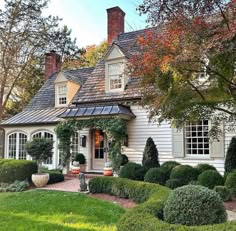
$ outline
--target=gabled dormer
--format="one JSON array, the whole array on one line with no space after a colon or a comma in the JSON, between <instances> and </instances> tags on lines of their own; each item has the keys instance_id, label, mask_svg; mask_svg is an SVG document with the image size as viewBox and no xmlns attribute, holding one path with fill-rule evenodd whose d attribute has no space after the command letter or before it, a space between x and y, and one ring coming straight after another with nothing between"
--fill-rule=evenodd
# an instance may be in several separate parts
<instances>
[{"instance_id":1,"label":"gabled dormer","mask_svg":"<svg viewBox=\"0 0 236 231\"><path fill-rule=\"evenodd\" d=\"M55 85L55 107L65 107L69 105L77 91L78 91L81 85L77 82L73 81L73 76L71 76L68 74L62 71L58 74L58 75L54 83Z\"/></svg>"},{"instance_id":2,"label":"gabled dormer","mask_svg":"<svg viewBox=\"0 0 236 231\"><path fill-rule=\"evenodd\" d=\"M105 62L105 89L106 93L108 93L123 92L128 81L128 77L126 71L127 55L123 52L119 46L114 43L112 45L106 54L104 58Z\"/></svg>"}]
</instances>

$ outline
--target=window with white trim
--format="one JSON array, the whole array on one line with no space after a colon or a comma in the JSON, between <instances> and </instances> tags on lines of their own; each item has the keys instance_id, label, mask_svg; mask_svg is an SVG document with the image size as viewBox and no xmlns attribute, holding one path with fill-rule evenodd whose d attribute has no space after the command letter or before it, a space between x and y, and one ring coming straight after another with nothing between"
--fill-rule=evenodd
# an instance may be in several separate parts
<instances>
[{"instance_id":1,"label":"window with white trim","mask_svg":"<svg viewBox=\"0 0 236 231\"><path fill-rule=\"evenodd\" d=\"M32 138L45 138L53 141L53 134L45 131L41 131L34 133L32 136ZM52 157L49 157L45 162L44 160L44 164L52 164Z\"/></svg>"},{"instance_id":2,"label":"window with white trim","mask_svg":"<svg viewBox=\"0 0 236 231\"><path fill-rule=\"evenodd\" d=\"M191 155L202 156L206 156L210 154L209 143L209 139L208 135L209 131L209 124L208 120L201 120L203 121L193 122L187 122L185 126L185 150L186 156Z\"/></svg>"},{"instance_id":3,"label":"window with white trim","mask_svg":"<svg viewBox=\"0 0 236 231\"><path fill-rule=\"evenodd\" d=\"M10 134L8 137L8 157L14 159L23 159L25 160L27 156L27 151L26 153L25 145L27 141L27 135L24 134L19 132L15 132L17 133Z\"/></svg>"},{"instance_id":4,"label":"window with white trim","mask_svg":"<svg viewBox=\"0 0 236 231\"><path fill-rule=\"evenodd\" d=\"M109 84L109 89L112 90L122 89L124 74L124 63L122 62L117 62L119 63L114 63L108 64L108 68Z\"/></svg>"},{"instance_id":5,"label":"window with white trim","mask_svg":"<svg viewBox=\"0 0 236 231\"><path fill-rule=\"evenodd\" d=\"M58 105L66 105L67 103L67 85L65 84L63 85L59 85L58 88Z\"/></svg>"}]
</instances>

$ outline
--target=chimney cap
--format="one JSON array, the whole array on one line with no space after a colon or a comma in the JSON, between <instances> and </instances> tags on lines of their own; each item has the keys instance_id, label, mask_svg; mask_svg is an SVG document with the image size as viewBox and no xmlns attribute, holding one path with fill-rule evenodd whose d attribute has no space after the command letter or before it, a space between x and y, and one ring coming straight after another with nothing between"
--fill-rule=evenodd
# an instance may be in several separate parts
<instances>
[{"instance_id":1,"label":"chimney cap","mask_svg":"<svg viewBox=\"0 0 236 231\"><path fill-rule=\"evenodd\" d=\"M125 12L118 6L117 6L110 8L106 9L107 13L110 13L115 11L119 11L120 12L125 16Z\"/></svg>"}]
</instances>

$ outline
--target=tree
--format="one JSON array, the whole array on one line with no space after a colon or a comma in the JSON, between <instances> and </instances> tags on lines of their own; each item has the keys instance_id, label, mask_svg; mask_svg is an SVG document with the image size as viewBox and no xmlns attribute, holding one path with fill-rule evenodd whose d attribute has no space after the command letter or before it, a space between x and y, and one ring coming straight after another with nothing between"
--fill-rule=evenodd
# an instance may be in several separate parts
<instances>
[{"instance_id":1,"label":"tree","mask_svg":"<svg viewBox=\"0 0 236 231\"><path fill-rule=\"evenodd\" d=\"M61 30L58 25L60 18L50 16L46 17L42 15L42 10L46 8L49 0L5 0L5 6L3 10L0 10L0 121L9 101L14 102L22 98L29 98L27 95L27 88L25 88L25 81L31 83L35 77L35 72L41 72L36 74L42 75L44 59L44 53L53 49L62 55L63 59L67 59L72 56L79 55L81 51L76 45L76 39L72 40L70 37L71 31L65 25ZM37 88L41 86L41 82L39 81L36 87ZM32 92L33 95L36 92Z\"/></svg>"},{"instance_id":2,"label":"tree","mask_svg":"<svg viewBox=\"0 0 236 231\"><path fill-rule=\"evenodd\" d=\"M28 154L37 161L38 167L38 173L40 174L43 161L45 161L49 158L52 157L53 151L52 153L53 145L53 141L49 139L43 138L35 138L31 141L28 141L26 144L26 149Z\"/></svg>"},{"instance_id":3,"label":"tree","mask_svg":"<svg viewBox=\"0 0 236 231\"><path fill-rule=\"evenodd\" d=\"M96 65L99 60L103 57L107 49L107 43L105 40L98 45L92 45L88 46L84 49L82 49L81 55L79 59L77 58L69 59L65 61L63 65L63 69L74 68L88 67L92 67Z\"/></svg>"},{"instance_id":4,"label":"tree","mask_svg":"<svg viewBox=\"0 0 236 231\"><path fill-rule=\"evenodd\" d=\"M143 154L142 164L145 168L147 170L151 168L160 167L158 156L158 151L154 142L152 138L150 137L149 137L146 142L146 143Z\"/></svg>"},{"instance_id":5,"label":"tree","mask_svg":"<svg viewBox=\"0 0 236 231\"><path fill-rule=\"evenodd\" d=\"M227 173L231 172L236 169L236 137L232 137L232 138L227 151L225 161L225 172Z\"/></svg>"},{"instance_id":6,"label":"tree","mask_svg":"<svg viewBox=\"0 0 236 231\"><path fill-rule=\"evenodd\" d=\"M139 7L140 14L147 14L149 23L156 27L146 33L138 38L139 49L139 53L130 60L130 68L132 75L140 77L143 90L143 104L149 107L150 117L159 122L166 120L172 121L173 125L177 127L182 127L187 120L192 121L207 119L211 120L213 125L212 132L216 131L221 121L233 123L236 117L236 6L236 0L229 1L219 0L210 1L206 0L199 1L195 0L167 0L163 1L151 0L144 0Z\"/></svg>"}]
</instances>

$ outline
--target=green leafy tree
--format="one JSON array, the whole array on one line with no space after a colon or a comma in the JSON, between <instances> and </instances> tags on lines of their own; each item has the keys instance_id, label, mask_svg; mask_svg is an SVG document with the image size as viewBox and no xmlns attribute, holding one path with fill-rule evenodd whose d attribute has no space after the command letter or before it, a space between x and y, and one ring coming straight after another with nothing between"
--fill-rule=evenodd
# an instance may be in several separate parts
<instances>
[{"instance_id":1,"label":"green leafy tree","mask_svg":"<svg viewBox=\"0 0 236 231\"><path fill-rule=\"evenodd\" d=\"M146 142L145 148L143 154L142 164L147 170L151 168L159 167L160 166L158 156L158 151L154 142L152 138L150 137L149 137Z\"/></svg>"},{"instance_id":2,"label":"green leafy tree","mask_svg":"<svg viewBox=\"0 0 236 231\"><path fill-rule=\"evenodd\" d=\"M148 105L151 118L155 119L159 122L166 120L172 121L175 127L183 127L186 121L196 121L204 119L208 119L212 121L213 127L216 131L222 121L234 124L236 116L236 66L235 62L236 58L236 13L235 0L228 1L222 0L209 1L207 0L200 1L194 0L168 0L164 1L152 0L144 0L139 9L141 14L147 14L148 23L159 28L154 30L148 30L146 34L138 38L139 52L131 61L131 69L132 74L140 77L143 88L143 104Z\"/></svg>"},{"instance_id":3,"label":"green leafy tree","mask_svg":"<svg viewBox=\"0 0 236 231\"><path fill-rule=\"evenodd\" d=\"M65 25L61 30L58 25L60 19L57 17L48 16L46 17L42 15L42 11L47 7L48 0L5 0L5 7L0 12L0 121L5 113L6 106L10 110L7 112L16 113L11 111L16 103L22 100L22 104L26 104L35 92L35 91L28 91L28 87L32 87L30 83L32 82L36 91L40 88L42 82L38 81L34 82L34 78L41 78L43 72L44 54L50 50L54 49L62 56L63 60L80 55L81 50L77 47L75 38L74 40L70 38L71 31Z\"/></svg>"},{"instance_id":4,"label":"green leafy tree","mask_svg":"<svg viewBox=\"0 0 236 231\"><path fill-rule=\"evenodd\" d=\"M49 139L43 138L35 138L31 141L28 141L26 144L26 149L28 154L37 161L38 167L38 173L41 173L41 169L43 161L45 161L49 158L52 157L53 151L52 153L53 145L53 141Z\"/></svg>"},{"instance_id":5,"label":"green leafy tree","mask_svg":"<svg viewBox=\"0 0 236 231\"><path fill-rule=\"evenodd\" d=\"M231 172L236 169L236 137L232 137L232 138L227 151L225 161L225 172L227 173Z\"/></svg>"}]
</instances>

